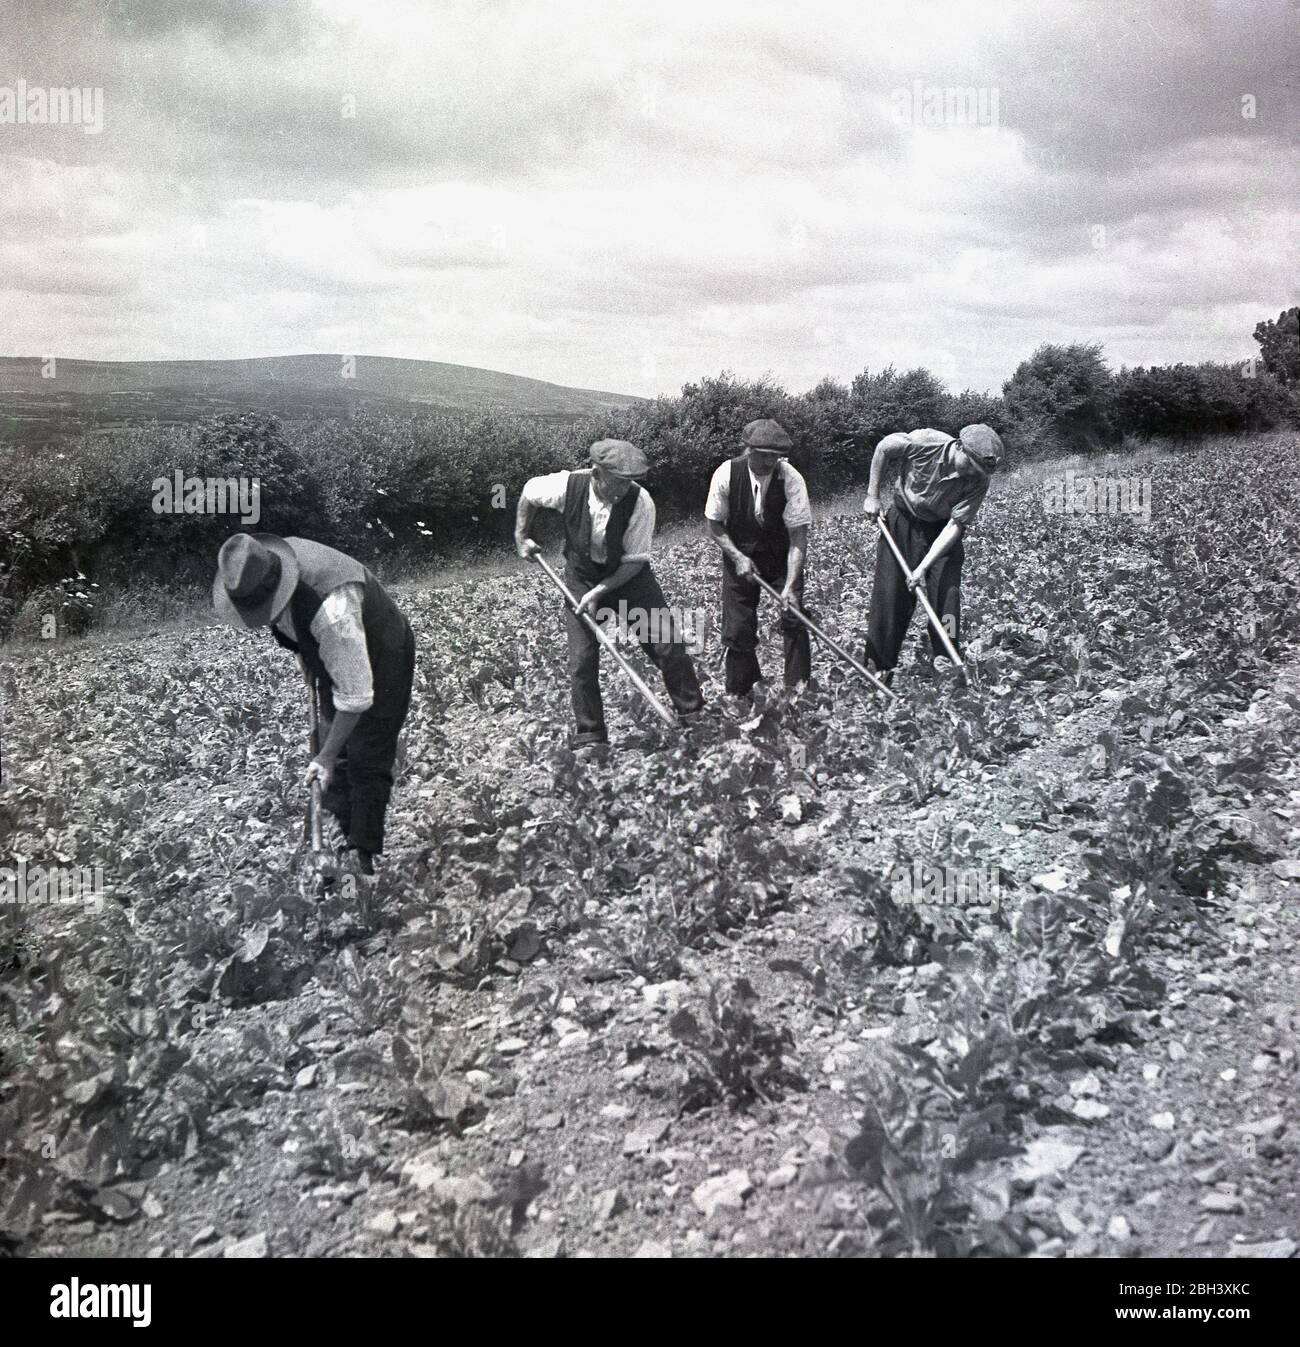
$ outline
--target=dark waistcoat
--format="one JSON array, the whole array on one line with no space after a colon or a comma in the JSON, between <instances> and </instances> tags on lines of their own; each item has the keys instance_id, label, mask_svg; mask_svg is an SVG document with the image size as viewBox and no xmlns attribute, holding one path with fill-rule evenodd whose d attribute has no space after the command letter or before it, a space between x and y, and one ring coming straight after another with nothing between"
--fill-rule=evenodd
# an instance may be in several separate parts
<instances>
[{"instance_id":1,"label":"dark waistcoat","mask_svg":"<svg viewBox=\"0 0 1300 1347\"><path fill-rule=\"evenodd\" d=\"M765 493L762 522L756 518L748 464L745 456L738 456L730 461L729 512L726 531L739 550L750 557L758 553L768 553L784 557L789 547L789 534L784 522L786 499L785 485L779 467L775 469Z\"/></svg>"},{"instance_id":2,"label":"dark waistcoat","mask_svg":"<svg viewBox=\"0 0 1300 1347\"><path fill-rule=\"evenodd\" d=\"M564 556L584 578L594 577L594 583L607 578L618 569L622 562L624 533L634 510L641 488L634 484L611 509L604 536L605 562L600 564L591 558L592 521L588 497L592 474L589 470L571 472L568 482L563 512L565 535Z\"/></svg>"},{"instance_id":3,"label":"dark waistcoat","mask_svg":"<svg viewBox=\"0 0 1300 1347\"><path fill-rule=\"evenodd\" d=\"M294 552L300 568L299 580L288 605L297 640L288 639L273 625L270 630L278 644L300 655L315 681L329 685L330 679L321 659L317 642L310 627L327 595L346 583L364 584L362 623L375 684L375 711L382 712L380 701L383 670L401 659L409 628L405 618L375 576L361 563L339 551L307 539L291 537L285 539Z\"/></svg>"}]
</instances>

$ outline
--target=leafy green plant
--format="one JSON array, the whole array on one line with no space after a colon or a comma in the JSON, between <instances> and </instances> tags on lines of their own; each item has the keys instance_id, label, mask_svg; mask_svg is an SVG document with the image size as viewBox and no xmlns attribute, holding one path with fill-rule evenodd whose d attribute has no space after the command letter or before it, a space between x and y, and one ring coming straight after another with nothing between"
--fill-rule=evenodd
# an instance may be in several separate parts
<instances>
[{"instance_id":1,"label":"leafy green plant","mask_svg":"<svg viewBox=\"0 0 1300 1347\"><path fill-rule=\"evenodd\" d=\"M914 907L896 902L885 883L874 873L852 865L843 867L843 875L853 885L855 901L865 918L872 922L874 955L879 963L891 966L924 963L931 932Z\"/></svg>"},{"instance_id":2,"label":"leafy green plant","mask_svg":"<svg viewBox=\"0 0 1300 1347\"><path fill-rule=\"evenodd\" d=\"M452 1035L449 1042L439 1048L431 1038L408 1028L407 1032L394 1035L391 1045L393 1063L405 1085L405 1103L408 1115L419 1123L446 1122L454 1125L474 1105L474 1097L469 1085L449 1074L463 1045L463 1035Z\"/></svg>"},{"instance_id":3,"label":"leafy green plant","mask_svg":"<svg viewBox=\"0 0 1300 1347\"><path fill-rule=\"evenodd\" d=\"M193 1062L193 1007L171 1003L158 966L136 948L130 957L121 937L101 932L73 957L59 945L30 968L26 977L0 987L18 1049L0 1092L0 1138L7 1168L14 1181L11 1199L0 1216L0 1228L22 1237L34 1230L45 1207L55 1199L92 1208L113 1183L130 1178L144 1161L158 1157L192 1157L206 1139L215 1101L207 1074ZM96 955L111 940L135 975L128 986L87 980L85 958Z\"/></svg>"},{"instance_id":4,"label":"leafy green plant","mask_svg":"<svg viewBox=\"0 0 1300 1347\"><path fill-rule=\"evenodd\" d=\"M868 1072L860 1084L865 1100L857 1134L849 1140L842 1155L847 1172L884 1201L881 1216L897 1251L914 1257L957 1256L981 1247L997 1253L1022 1253L1006 1221L1010 1201L979 1190L972 1177L978 1164L1016 1154L1019 1149L1002 1134L1004 1122L999 1105L952 1116L936 1109L928 1092L905 1083L902 1074L882 1058Z\"/></svg>"},{"instance_id":5,"label":"leafy green plant","mask_svg":"<svg viewBox=\"0 0 1300 1347\"><path fill-rule=\"evenodd\" d=\"M685 1108L720 1099L738 1108L757 1099L769 1104L785 1090L806 1088L806 1084L789 1063L788 1056L794 1045L789 1029L763 1023L756 1015L759 999L749 980L739 977L729 984L711 982L707 998L693 1009L684 1007L669 1020L669 1032L685 1051L691 1064L683 1095Z\"/></svg>"},{"instance_id":6,"label":"leafy green plant","mask_svg":"<svg viewBox=\"0 0 1300 1347\"><path fill-rule=\"evenodd\" d=\"M1103 821L1094 845L1082 854L1090 876L1083 892L1116 908L1110 941L1122 941L1150 921L1174 917L1195 920L1208 930L1199 906L1184 885L1214 883L1222 877L1219 862L1200 845L1200 829L1186 772L1177 761L1166 756L1151 773L1132 776L1120 805Z\"/></svg>"},{"instance_id":7,"label":"leafy green plant","mask_svg":"<svg viewBox=\"0 0 1300 1347\"><path fill-rule=\"evenodd\" d=\"M337 990L343 996L343 1008L363 1035L393 1025L401 1014L408 989L401 980L384 976L382 972L372 968L370 961L359 961L353 947L347 947L331 960L323 960L317 967L317 976L323 987Z\"/></svg>"}]
</instances>

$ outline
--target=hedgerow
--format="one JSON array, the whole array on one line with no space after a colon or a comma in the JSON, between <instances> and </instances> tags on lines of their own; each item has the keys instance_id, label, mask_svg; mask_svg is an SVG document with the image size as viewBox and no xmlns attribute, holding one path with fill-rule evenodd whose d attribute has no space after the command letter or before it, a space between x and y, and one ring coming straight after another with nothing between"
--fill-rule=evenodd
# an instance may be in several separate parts
<instances>
[{"instance_id":1,"label":"hedgerow","mask_svg":"<svg viewBox=\"0 0 1300 1347\"><path fill-rule=\"evenodd\" d=\"M1109 371L1097 346L1045 346L1022 364L998 397L970 390L950 394L928 369L863 371L847 385L827 378L802 395L791 394L770 377L746 381L728 373L687 384L677 397L661 397L568 424L492 413L360 414L353 418L287 423L260 413L228 414L192 425L139 427L83 436L54 452L0 446L0 634L38 635L41 621L53 615L59 635L88 629L105 596L152 583L203 596L219 542L242 525L238 515L156 512L154 482L182 478L257 478L260 484L258 530L309 536L375 563L414 564L436 555L498 554L510 545L515 500L528 476L582 464L591 441L606 437L629 438L644 448L654 466L646 480L662 522L698 517L712 471L739 450L742 425L759 416L779 419L795 440L791 456L819 499L865 483L873 447L887 432L933 425L955 433L965 424L984 421L1004 435L1013 461L1054 452L1090 450L1128 435L1180 438L1300 424L1300 395L1264 368L1209 365Z\"/></svg>"}]
</instances>

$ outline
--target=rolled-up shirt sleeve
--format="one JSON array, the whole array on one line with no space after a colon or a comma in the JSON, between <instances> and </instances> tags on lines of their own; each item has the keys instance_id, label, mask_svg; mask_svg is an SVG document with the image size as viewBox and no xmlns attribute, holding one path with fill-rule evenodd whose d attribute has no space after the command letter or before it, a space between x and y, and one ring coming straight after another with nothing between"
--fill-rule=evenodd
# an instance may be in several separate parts
<instances>
[{"instance_id":1,"label":"rolled-up shirt sleeve","mask_svg":"<svg viewBox=\"0 0 1300 1347\"><path fill-rule=\"evenodd\" d=\"M812 518L810 503L806 483L801 474L784 460L782 468L786 500L783 516L783 522L787 529L812 524Z\"/></svg>"},{"instance_id":2,"label":"rolled-up shirt sleeve","mask_svg":"<svg viewBox=\"0 0 1300 1347\"><path fill-rule=\"evenodd\" d=\"M366 643L362 615L365 588L359 581L338 587L327 595L311 624L311 632L319 647L320 657L333 687L333 700L336 710L357 713L369 710L373 704L373 676Z\"/></svg>"},{"instance_id":3,"label":"rolled-up shirt sleeve","mask_svg":"<svg viewBox=\"0 0 1300 1347\"><path fill-rule=\"evenodd\" d=\"M624 531L622 562L647 562L651 560L653 536L656 524L656 509L652 498L648 492L642 488Z\"/></svg>"},{"instance_id":4,"label":"rolled-up shirt sleeve","mask_svg":"<svg viewBox=\"0 0 1300 1347\"><path fill-rule=\"evenodd\" d=\"M730 461L720 465L712 476L705 505L704 514L706 519L724 526L729 520Z\"/></svg>"},{"instance_id":5,"label":"rolled-up shirt sleeve","mask_svg":"<svg viewBox=\"0 0 1300 1347\"><path fill-rule=\"evenodd\" d=\"M521 496L535 507L556 510L563 510L570 472L566 470L530 478L525 484Z\"/></svg>"},{"instance_id":6,"label":"rolled-up shirt sleeve","mask_svg":"<svg viewBox=\"0 0 1300 1347\"><path fill-rule=\"evenodd\" d=\"M912 445L912 437L904 432L895 432L885 437L879 441L876 447L876 451L883 454L886 461L894 461L904 456Z\"/></svg>"}]
</instances>

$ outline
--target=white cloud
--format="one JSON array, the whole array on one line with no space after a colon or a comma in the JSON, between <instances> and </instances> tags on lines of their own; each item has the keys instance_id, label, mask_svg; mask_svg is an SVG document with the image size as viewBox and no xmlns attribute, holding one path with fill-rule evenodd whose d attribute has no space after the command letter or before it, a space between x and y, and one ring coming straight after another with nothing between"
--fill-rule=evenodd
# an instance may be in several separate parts
<instances>
[{"instance_id":1,"label":"white cloud","mask_svg":"<svg viewBox=\"0 0 1300 1347\"><path fill-rule=\"evenodd\" d=\"M1253 322L1294 300L1297 213L1296 18L1288 0L1261 0L1246 17L1226 3L1103 6L1076 0L776 4L766 0L504 3L141 3L130 25L96 0L48 8L27 1L2 84L39 69L43 79L105 86L105 132L92 138L60 128L1 127L0 350L108 357L218 357L325 349L453 360L589 386L654 393L726 367L803 386L870 365L926 363L955 385L995 386L1042 340L1101 340L1115 363L1249 355ZM998 126L899 127L891 115L894 92L915 84L997 90Z\"/></svg>"}]
</instances>

